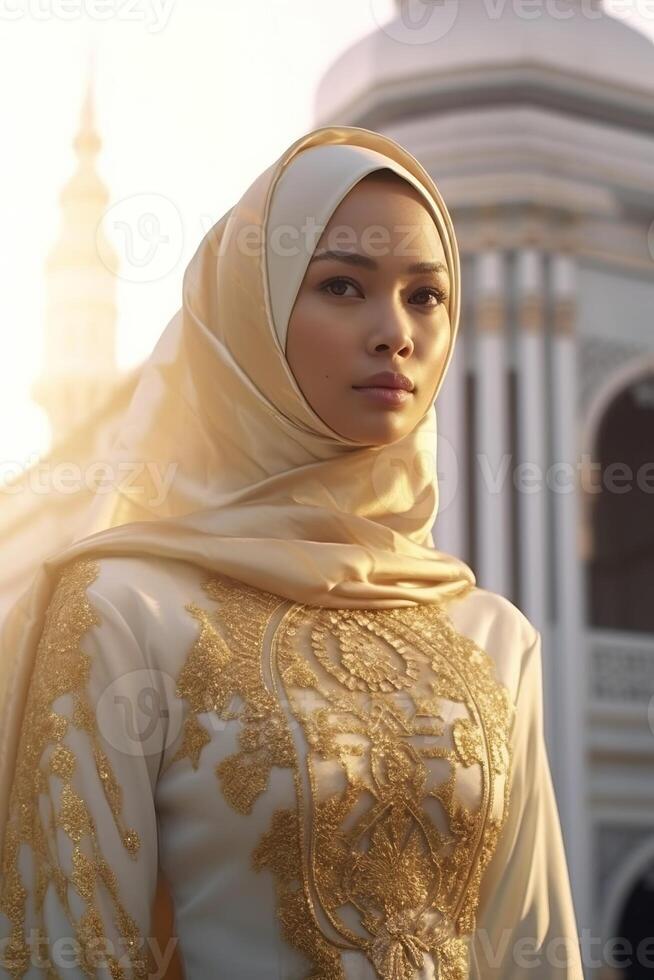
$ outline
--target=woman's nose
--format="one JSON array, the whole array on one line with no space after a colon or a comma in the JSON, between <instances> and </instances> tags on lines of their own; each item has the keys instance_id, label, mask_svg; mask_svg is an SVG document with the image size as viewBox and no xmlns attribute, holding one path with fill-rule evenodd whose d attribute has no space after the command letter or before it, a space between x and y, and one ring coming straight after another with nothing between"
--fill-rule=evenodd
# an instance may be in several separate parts
<instances>
[{"instance_id":1,"label":"woman's nose","mask_svg":"<svg viewBox=\"0 0 654 980\"><path fill-rule=\"evenodd\" d=\"M373 333L373 343L375 351L386 350L407 356L413 351L412 331L406 317L394 307L385 311L377 322L377 328Z\"/></svg>"}]
</instances>

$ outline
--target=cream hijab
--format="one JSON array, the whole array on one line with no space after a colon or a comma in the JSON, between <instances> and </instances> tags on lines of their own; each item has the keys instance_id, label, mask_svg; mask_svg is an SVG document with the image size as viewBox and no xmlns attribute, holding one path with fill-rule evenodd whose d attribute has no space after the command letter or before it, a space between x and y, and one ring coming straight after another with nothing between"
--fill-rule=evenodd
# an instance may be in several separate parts
<instances>
[{"instance_id":1,"label":"cream hijab","mask_svg":"<svg viewBox=\"0 0 654 980\"><path fill-rule=\"evenodd\" d=\"M182 307L171 320L144 366L110 461L115 488L97 496L75 542L47 559L5 620L0 645L0 835L2 839L24 705L46 610L62 565L81 556L148 554L183 559L296 601L333 607L388 607L427 603L465 591L476 582L471 569L459 559L436 550L430 532L439 506L436 476L436 419L433 405L411 434L389 446L371 447L352 442L327 427L304 398L285 360L286 324L320 230L344 196L367 173L388 166L422 192L442 239L450 277L451 340L436 395L451 359L459 320L461 270L452 222L436 186L417 160L391 138L356 127L325 127L304 135L254 181L237 203L205 235L184 274ZM152 478L153 465L174 476L164 494Z\"/></svg>"}]
</instances>

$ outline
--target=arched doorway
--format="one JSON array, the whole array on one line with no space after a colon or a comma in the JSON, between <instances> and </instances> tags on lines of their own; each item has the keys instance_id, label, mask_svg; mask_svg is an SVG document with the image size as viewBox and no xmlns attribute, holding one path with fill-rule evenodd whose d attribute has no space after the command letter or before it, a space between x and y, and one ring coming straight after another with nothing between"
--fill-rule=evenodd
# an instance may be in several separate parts
<instances>
[{"instance_id":1,"label":"arched doorway","mask_svg":"<svg viewBox=\"0 0 654 980\"><path fill-rule=\"evenodd\" d=\"M588 557L588 601L589 623L592 627L628 631L654 632L654 602L652 596L654 577L654 370L633 379L613 397L598 425L592 460L599 465L599 491L590 496L590 553Z\"/></svg>"}]
</instances>

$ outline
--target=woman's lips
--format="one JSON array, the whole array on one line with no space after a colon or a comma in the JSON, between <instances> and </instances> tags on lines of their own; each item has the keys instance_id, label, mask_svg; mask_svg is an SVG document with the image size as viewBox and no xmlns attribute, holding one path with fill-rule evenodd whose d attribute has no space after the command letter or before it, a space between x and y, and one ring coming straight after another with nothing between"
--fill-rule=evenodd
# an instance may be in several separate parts
<instances>
[{"instance_id":1,"label":"woman's lips","mask_svg":"<svg viewBox=\"0 0 654 980\"><path fill-rule=\"evenodd\" d=\"M393 407L401 405L410 398L414 394L402 388L382 387L356 387L355 389L379 404Z\"/></svg>"}]
</instances>

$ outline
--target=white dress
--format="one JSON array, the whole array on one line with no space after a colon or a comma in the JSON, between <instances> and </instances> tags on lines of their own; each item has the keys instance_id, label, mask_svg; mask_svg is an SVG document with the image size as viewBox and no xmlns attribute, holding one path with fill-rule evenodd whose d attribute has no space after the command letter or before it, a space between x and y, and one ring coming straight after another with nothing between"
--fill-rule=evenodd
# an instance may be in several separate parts
<instances>
[{"instance_id":1,"label":"white dress","mask_svg":"<svg viewBox=\"0 0 654 980\"><path fill-rule=\"evenodd\" d=\"M170 558L103 557L77 560L64 570L49 608L30 687L4 844L0 917L1 977L163 977L172 952L181 958L187 980L437 980L583 980L569 881L543 734L540 635L507 599L478 588L445 603L384 610L336 610L303 606ZM152 907L161 868L175 905L175 938L162 950L152 934Z\"/></svg>"}]
</instances>

